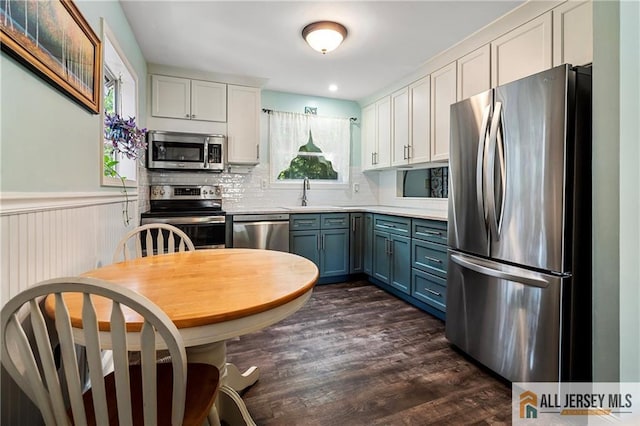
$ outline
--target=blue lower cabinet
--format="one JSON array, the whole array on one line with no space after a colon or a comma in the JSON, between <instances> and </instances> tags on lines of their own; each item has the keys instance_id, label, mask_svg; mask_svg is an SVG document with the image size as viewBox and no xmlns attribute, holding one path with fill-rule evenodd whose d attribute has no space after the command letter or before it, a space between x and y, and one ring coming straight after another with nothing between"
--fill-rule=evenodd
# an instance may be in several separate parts
<instances>
[{"instance_id":1,"label":"blue lower cabinet","mask_svg":"<svg viewBox=\"0 0 640 426\"><path fill-rule=\"evenodd\" d=\"M410 294L411 246L411 239L405 236L397 235L382 231L373 230L373 276L377 279L384 283L392 286L406 294Z\"/></svg>"},{"instance_id":2,"label":"blue lower cabinet","mask_svg":"<svg viewBox=\"0 0 640 426\"><path fill-rule=\"evenodd\" d=\"M414 238L411 243L412 251L412 267L417 268L446 279L448 259L446 247L441 245L432 243Z\"/></svg>"},{"instance_id":3,"label":"blue lower cabinet","mask_svg":"<svg viewBox=\"0 0 640 426\"><path fill-rule=\"evenodd\" d=\"M391 268L390 279L391 277L391 285L406 294L410 294L411 272L411 264L410 260L411 248L411 239L408 237L395 235L390 236L391 257L390 255L391 260L390 264Z\"/></svg>"},{"instance_id":4,"label":"blue lower cabinet","mask_svg":"<svg viewBox=\"0 0 640 426\"><path fill-rule=\"evenodd\" d=\"M390 276L391 270L390 266L389 243L389 234L386 232L374 231L373 233L372 276L386 284L390 284Z\"/></svg>"},{"instance_id":5,"label":"blue lower cabinet","mask_svg":"<svg viewBox=\"0 0 640 426\"><path fill-rule=\"evenodd\" d=\"M319 231L315 231L291 231L290 233L289 240L290 252L304 257L310 260L320 267L320 253L319 249L320 238Z\"/></svg>"},{"instance_id":6,"label":"blue lower cabinet","mask_svg":"<svg viewBox=\"0 0 640 426\"><path fill-rule=\"evenodd\" d=\"M338 229L334 230L321 230L320 271L320 277L348 275L349 273L349 229Z\"/></svg>"},{"instance_id":7,"label":"blue lower cabinet","mask_svg":"<svg viewBox=\"0 0 640 426\"><path fill-rule=\"evenodd\" d=\"M446 311L447 239L447 221L409 218L378 214L364 215L364 253L363 268L370 281L392 294L445 321Z\"/></svg>"},{"instance_id":8,"label":"blue lower cabinet","mask_svg":"<svg viewBox=\"0 0 640 426\"><path fill-rule=\"evenodd\" d=\"M299 214L291 216L289 237L290 247L289 251L304 257L314 262L319 270L320 278L331 277L341 277L349 275L349 256L350 252L349 241L349 214ZM308 227L316 229L302 230Z\"/></svg>"},{"instance_id":9,"label":"blue lower cabinet","mask_svg":"<svg viewBox=\"0 0 640 426\"><path fill-rule=\"evenodd\" d=\"M369 275L373 275L373 214L369 213L364 213L363 240L363 272Z\"/></svg>"},{"instance_id":10,"label":"blue lower cabinet","mask_svg":"<svg viewBox=\"0 0 640 426\"><path fill-rule=\"evenodd\" d=\"M442 312L446 312L446 279L421 271L417 269L412 269L412 282L411 295L417 299L437 309Z\"/></svg>"}]
</instances>

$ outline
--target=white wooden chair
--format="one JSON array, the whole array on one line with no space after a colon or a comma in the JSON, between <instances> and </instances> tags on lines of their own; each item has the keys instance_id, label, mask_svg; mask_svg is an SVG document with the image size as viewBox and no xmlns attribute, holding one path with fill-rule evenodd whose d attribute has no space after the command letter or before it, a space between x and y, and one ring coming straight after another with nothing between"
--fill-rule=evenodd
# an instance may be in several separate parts
<instances>
[{"instance_id":1,"label":"white wooden chair","mask_svg":"<svg viewBox=\"0 0 640 426\"><path fill-rule=\"evenodd\" d=\"M111 424L128 425L191 424L200 426L210 413L219 384L219 370L214 366L203 364L187 364L183 340L177 328L164 312L145 297L129 289L92 278L69 277L45 281L22 292L7 302L1 311L2 363L11 376L40 410L47 425L77 424ZM73 330L65 301L70 295L65 293L82 293L72 297L82 297L82 330ZM85 345L91 388L83 393L74 344ZM110 320L107 324L100 323L101 335L93 301L97 295L112 300ZM101 339L110 340L114 356L115 371L103 378L100 354L105 344ZM125 313L129 316L131 310L144 317L144 323L136 339L126 333ZM55 328L46 320L42 300L48 294L55 298ZM63 374L57 375L56 360L50 338L57 333ZM172 363L156 364L156 347L168 347ZM130 366L127 359L127 350L140 350L142 365ZM28 339L25 329L33 328L34 342ZM139 340L141 348L131 347ZM82 335L82 344L75 339ZM65 400L69 401L71 407L66 407ZM107 326L107 335L102 331Z\"/></svg>"},{"instance_id":2,"label":"white wooden chair","mask_svg":"<svg viewBox=\"0 0 640 426\"><path fill-rule=\"evenodd\" d=\"M154 223L140 226L130 231L121 239L116 248L113 258L113 262L124 261L141 257L167 253L174 253L175 251L182 252L188 250L195 250L194 244L186 234L181 230L173 225L158 223ZM144 251L143 248L143 240L144 242Z\"/></svg>"}]
</instances>

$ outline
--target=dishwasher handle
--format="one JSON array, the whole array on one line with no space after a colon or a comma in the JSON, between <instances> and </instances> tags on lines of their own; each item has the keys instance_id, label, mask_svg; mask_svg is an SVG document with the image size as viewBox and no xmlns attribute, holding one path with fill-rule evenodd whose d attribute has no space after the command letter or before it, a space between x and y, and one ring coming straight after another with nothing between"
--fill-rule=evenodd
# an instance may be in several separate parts
<instances>
[{"instance_id":1,"label":"dishwasher handle","mask_svg":"<svg viewBox=\"0 0 640 426\"><path fill-rule=\"evenodd\" d=\"M289 221L289 214L249 214L247 215L233 215L233 222L253 222L276 221Z\"/></svg>"}]
</instances>

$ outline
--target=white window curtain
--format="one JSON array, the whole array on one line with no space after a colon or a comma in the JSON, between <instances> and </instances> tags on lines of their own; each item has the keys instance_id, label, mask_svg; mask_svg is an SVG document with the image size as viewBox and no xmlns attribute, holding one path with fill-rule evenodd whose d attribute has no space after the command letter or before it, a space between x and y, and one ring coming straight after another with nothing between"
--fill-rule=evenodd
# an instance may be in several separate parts
<instances>
[{"instance_id":1,"label":"white window curtain","mask_svg":"<svg viewBox=\"0 0 640 426\"><path fill-rule=\"evenodd\" d=\"M277 179L281 172L289 168L292 160L297 157L300 148L308 143L311 131L313 143L322 152L316 154L324 157L332 166L337 173L337 179L318 179L317 182L332 184L348 184L349 180L350 145L350 119L318 116L306 114L272 111L270 115L269 129L271 177L271 181L276 183L291 181L291 179Z\"/></svg>"}]
</instances>

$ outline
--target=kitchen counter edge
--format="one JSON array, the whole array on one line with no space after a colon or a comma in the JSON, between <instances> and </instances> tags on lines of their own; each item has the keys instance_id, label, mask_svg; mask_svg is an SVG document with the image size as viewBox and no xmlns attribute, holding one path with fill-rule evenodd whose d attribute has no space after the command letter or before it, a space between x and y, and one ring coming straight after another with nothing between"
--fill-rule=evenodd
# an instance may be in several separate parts
<instances>
[{"instance_id":1,"label":"kitchen counter edge","mask_svg":"<svg viewBox=\"0 0 640 426\"><path fill-rule=\"evenodd\" d=\"M226 209L226 215L257 214L287 214L336 213L345 212L352 213L356 212L384 214L414 218L435 220L442 221L447 221L447 213L442 215L435 212L425 212L420 209L414 208L405 208L393 206L309 206L305 207L244 208L230 209Z\"/></svg>"}]
</instances>

